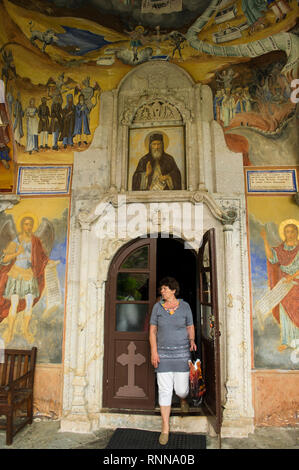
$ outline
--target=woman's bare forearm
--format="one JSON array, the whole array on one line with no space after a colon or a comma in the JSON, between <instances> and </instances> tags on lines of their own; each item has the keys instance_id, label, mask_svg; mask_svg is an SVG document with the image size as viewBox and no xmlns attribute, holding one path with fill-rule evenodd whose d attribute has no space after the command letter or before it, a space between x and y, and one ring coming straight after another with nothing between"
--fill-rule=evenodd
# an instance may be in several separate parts
<instances>
[{"instance_id":1,"label":"woman's bare forearm","mask_svg":"<svg viewBox=\"0 0 299 470\"><path fill-rule=\"evenodd\" d=\"M150 325L149 338L150 345L151 347L151 351L152 353L156 353L157 351L157 327L153 325Z\"/></svg>"}]
</instances>

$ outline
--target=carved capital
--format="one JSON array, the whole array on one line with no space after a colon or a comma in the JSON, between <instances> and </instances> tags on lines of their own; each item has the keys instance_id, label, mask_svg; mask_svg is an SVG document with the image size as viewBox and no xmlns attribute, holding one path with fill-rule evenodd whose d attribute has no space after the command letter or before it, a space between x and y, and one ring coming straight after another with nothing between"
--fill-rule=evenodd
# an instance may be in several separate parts
<instances>
[{"instance_id":1,"label":"carved capital","mask_svg":"<svg viewBox=\"0 0 299 470\"><path fill-rule=\"evenodd\" d=\"M230 208L223 212L222 223L225 226L232 226L238 218L238 213L236 209L234 208Z\"/></svg>"},{"instance_id":2,"label":"carved capital","mask_svg":"<svg viewBox=\"0 0 299 470\"><path fill-rule=\"evenodd\" d=\"M81 230L85 230L90 231L91 227L90 214L89 212L85 210L81 210L78 215L77 218L77 220L80 226Z\"/></svg>"},{"instance_id":3,"label":"carved capital","mask_svg":"<svg viewBox=\"0 0 299 470\"><path fill-rule=\"evenodd\" d=\"M239 208L236 202L237 201L229 200L223 200L219 202L222 209L222 216L221 221L222 223L225 227L224 231L231 230L233 229L228 227L232 226L238 219L239 221Z\"/></svg>"}]
</instances>

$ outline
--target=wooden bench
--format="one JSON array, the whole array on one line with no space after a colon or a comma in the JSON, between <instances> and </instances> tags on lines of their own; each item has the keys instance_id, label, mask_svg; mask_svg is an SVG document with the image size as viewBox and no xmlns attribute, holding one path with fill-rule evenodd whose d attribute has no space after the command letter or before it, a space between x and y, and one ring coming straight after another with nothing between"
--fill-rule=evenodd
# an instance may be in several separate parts
<instances>
[{"instance_id":1,"label":"wooden bench","mask_svg":"<svg viewBox=\"0 0 299 470\"><path fill-rule=\"evenodd\" d=\"M0 429L6 429L6 445L11 445L13 440L13 436L22 428L27 424L31 424L33 419L33 397L34 375L35 369L37 348L35 347L29 350L4 349L4 362L0 363L0 415L6 415L6 424L0 424ZM17 425L15 417L16 411L26 405L26 416L21 419Z\"/></svg>"}]
</instances>

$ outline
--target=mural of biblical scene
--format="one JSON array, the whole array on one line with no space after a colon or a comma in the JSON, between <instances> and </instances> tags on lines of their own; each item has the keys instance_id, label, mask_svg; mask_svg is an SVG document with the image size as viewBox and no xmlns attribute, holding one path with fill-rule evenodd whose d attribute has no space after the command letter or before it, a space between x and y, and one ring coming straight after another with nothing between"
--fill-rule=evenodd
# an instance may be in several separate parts
<instances>
[{"instance_id":1,"label":"mural of biblical scene","mask_svg":"<svg viewBox=\"0 0 299 470\"><path fill-rule=\"evenodd\" d=\"M185 188L185 158L184 129L181 125L177 127L158 127L155 130L146 128L134 129L130 129L130 136L128 188L134 190L149 190L153 191L170 190L180 190Z\"/></svg>"},{"instance_id":2,"label":"mural of biblical scene","mask_svg":"<svg viewBox=\"0 0 299 470\"><path fill-rule=\"evenodd\" d=\"M291 196L249 196L248 201L248 209L252 290L253 329L254 335L254 368L298 369L299 333L299 215L298 206Z\"/></svg>"},{"instance_id":3,"label":"mural of biblical scene","mask_svg":"<svg viewBox=\"0 0 299 470\"><path fill-rule=\"evenodd\" d=\"M0 192L11 192L13 188L14 176L13 149L13 145L12 132L11 125L9 117L8 104L6 100L5 93L5 88L4 81L0 79Z\"/></svg>"},{"instance_id":4,"label":"mural of biblical scene","mask_svg":"<svg viewBox=\"0 0 299 470\"><path fill-rule=\"evenodd\" d=\"M257 165L294 164L298 163L298 115L297 104L290 99L293 92L292 83L292 76L288 77L282 72L286 59L278 53L273 53L261 58L253 60L248 64L230 66L222 71L216 73L212 86L214 93L214 118L223 127L227 144L231 150L243 153L245 165Z\"/></svg>"},{"instance_id":5,"label":"mural of biblical scene","mask_svg":"<svg viewBox=\"0 0 299 470\"><path fill-rule=\"evenodd\" d=\"M0 214L0 336L5 341L6 347L26 349L36 345L39 351L38 358L38 363L61 363L62 357L62 344L64 317L65 279L69 201L67 198L31 198L22 200L15 207Z\"/></svg>"},{"instance_id":6,"label":"mural of biblical scene","mask_svg":"<svg viewBox=\"0 0 299 470\"><path fill-rule=\"evenodd\" d=\"M16 161L22 163L72 163L74 151L81 151L87 148L100 121L99 106L102 92L116 88L124 76L134 67L147 61L162 60L176 63L190 73L195 81L212 85L215 95L215 116L225 130L226 140L232 150L243 153L245 165L273 164L263 161L264 148L268 149L274 164L293 164L295 147L291 147L282 155L286 140L294 143L293 135L297 120L291 115L296 113L294 104L289 103L291 81L298 77L299 43L297 30L298 0L117 0L108 2L104 0L3 0L0 4L0 47L1 77L5 84L6 96L16 149ZM276 55L270 59L266 58L274 51Z\"/></svg>"}]
</instances>

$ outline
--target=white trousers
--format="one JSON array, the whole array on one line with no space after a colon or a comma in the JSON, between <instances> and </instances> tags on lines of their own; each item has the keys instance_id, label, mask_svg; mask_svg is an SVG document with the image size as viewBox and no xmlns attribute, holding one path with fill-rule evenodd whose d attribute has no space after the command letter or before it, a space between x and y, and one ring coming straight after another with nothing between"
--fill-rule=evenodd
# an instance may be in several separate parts
<instances>
[{"instance_id":1,"label":"white trousers","mask_svg":"<svg viewBox=\"0 0 299 470\"><path fill-rule=\"evenodd\" d=\"M159 406L171 406L173 390L174 388L176 395L183 399L186 398L189 392L189 372L157 372L157 381L159 393Z\"/></svg>"}]
</instances>

